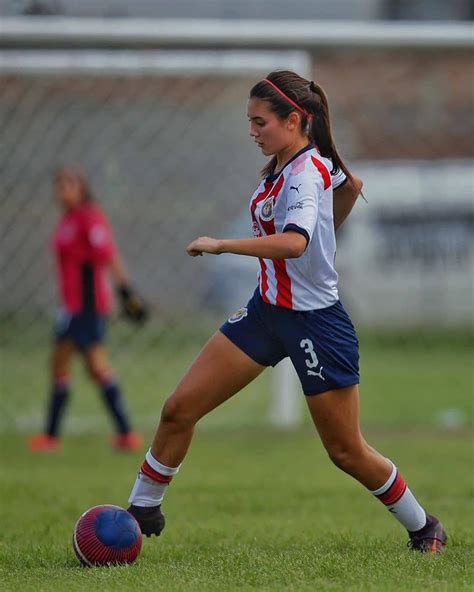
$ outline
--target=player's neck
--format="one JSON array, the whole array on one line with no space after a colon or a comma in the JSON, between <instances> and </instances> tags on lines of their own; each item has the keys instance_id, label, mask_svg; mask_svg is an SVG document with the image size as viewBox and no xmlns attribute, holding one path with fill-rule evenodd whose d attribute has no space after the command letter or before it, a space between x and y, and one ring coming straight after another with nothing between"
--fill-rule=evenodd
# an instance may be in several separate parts
<instances>
[{"instance_id":1,"label":"player's neck","mask_svg":"<svg viewBox=\"0 0 474 592\"><path fill-rule=\"evenodd\" d=\"M277 159L275 171L280 171L291 158L300 151L308 145L309 140L306 136L305 138L298 138L295 142L288 146L283 150L279 152L275 155Z\"/></svg>"}]
</instances>

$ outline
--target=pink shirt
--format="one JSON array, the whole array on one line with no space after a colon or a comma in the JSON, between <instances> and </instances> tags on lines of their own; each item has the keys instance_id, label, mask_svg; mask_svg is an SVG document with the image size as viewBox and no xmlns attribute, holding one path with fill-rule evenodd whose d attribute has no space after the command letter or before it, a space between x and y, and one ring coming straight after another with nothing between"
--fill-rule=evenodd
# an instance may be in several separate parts
<instances>
[{"instance_id":1,"label":"pink shirt","mask_svg":"<svg viewBox=\"0 0 474 592\"><path fill-rule=\"evenodd\" d=\"M105 216L101 209L94 203L87 202L65 213L58 222L53 237L53 245L57 266L59 289L62 306L71 314L87 311L105 314L109 312L111 304L110 289L107 274L107 268L116 252L116 248L111 229Z\"/></svg>"}]
</instances>

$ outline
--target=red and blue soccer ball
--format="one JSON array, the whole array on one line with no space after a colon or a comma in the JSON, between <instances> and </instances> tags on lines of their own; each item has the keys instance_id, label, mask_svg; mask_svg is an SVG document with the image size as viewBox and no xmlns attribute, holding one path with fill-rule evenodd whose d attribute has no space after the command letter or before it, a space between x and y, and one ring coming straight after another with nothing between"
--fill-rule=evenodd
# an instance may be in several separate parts
<instances>
[{"instance_id":1,"label":"red and blue soccer ball","mask_svg":"<svg viewBox=\"0 0 474 592\"><path fill-rule=\"evenodd\" d=\"M111 505L99 505L89 509L80 517L75 526L73 536L73 545L76 555L81 563L86 566L106 566L121 565L131 563L137 558L140 552L142 543L142 534L138 523L133 516L119 506Z\"/></svg>"}]
</instances>

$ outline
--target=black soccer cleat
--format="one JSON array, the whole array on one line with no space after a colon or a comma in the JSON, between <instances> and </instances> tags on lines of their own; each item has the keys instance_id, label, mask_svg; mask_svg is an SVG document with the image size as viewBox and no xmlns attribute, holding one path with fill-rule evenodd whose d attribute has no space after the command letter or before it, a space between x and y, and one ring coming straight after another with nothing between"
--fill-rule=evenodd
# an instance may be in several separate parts
<instances>
[{"instance_id":1,"label":"black soccer cleat","mask_svg":"<svg viewBox=\"0 0 474 592\"><path fill-rule=\"evenodd\" d=\"M161 506L143 507L136 506L132 504L127 510L137 521L140 527L142 534L148 537L154 534L158 536L160 535L165 526L165 517L161 511Z\"/></svg>"},{"instance_id":2,"label":"black soccer cleat","mask_svg":"<svg viewBox=\"0 0 474 592\"><path fill-rule=\"evenodd\" d=\"M427 523L423 528L415 532L409 532L410 538L407 545L412 549L425 553L430 553L434 554L442 552L447 543L447 535L443 526L438 519L431 515L427 514Z\"/></svg>"}]
</instances>

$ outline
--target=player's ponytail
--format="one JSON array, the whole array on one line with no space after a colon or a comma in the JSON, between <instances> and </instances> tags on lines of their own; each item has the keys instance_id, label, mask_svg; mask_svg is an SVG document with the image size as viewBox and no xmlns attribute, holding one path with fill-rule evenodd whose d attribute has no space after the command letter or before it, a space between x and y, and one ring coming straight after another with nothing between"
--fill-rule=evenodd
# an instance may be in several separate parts
<instances>
[{"instance_id":1,"label":"player's ponytail","mask_svg":"<svg viewBox=\"0 0 474 592\"><path fill-rule=\"evenodd\" d=\"M309 84L309 91L314 96L312 112L313 114L310 127L310 133L311 137L317 146L321 155L331 159L333 166L332 174L336 173L341 170L350 178L351 174L339 154L336 148L332 133L327 95L321 86L312 81Z\"/></svg>"},{"instance_id":2,"label":"player's ponytail","mask_svg":"<svg viewBox=\"0 0 474 592\"><path fill-rule=\"evenodd\" d=\"M305 79L292 71L276 71L270 73L266 78L255 85L250 92L250 98L255 97L267 101L270 106L270 110L276 114L280 119L286 119L294 110L300 114L301 131L307 134L309 139L315 143L321 155L331 159L333 164L332 174L336 173L341 169L349 178L351 175L336 149L332 134L327 96L321 86ZM275 171L277 160L275 155L261 171L262 176L272 175Z\"/></svg>"}]
</instances>

